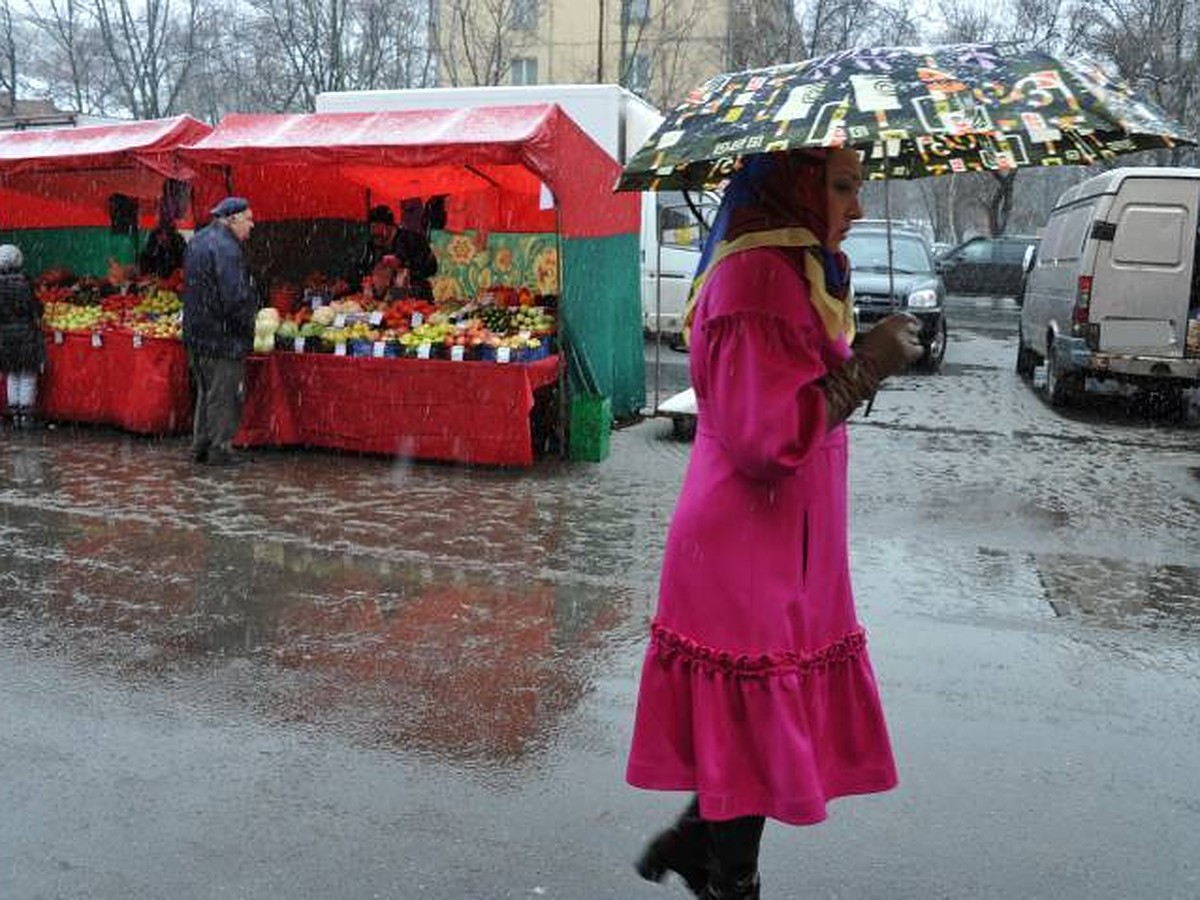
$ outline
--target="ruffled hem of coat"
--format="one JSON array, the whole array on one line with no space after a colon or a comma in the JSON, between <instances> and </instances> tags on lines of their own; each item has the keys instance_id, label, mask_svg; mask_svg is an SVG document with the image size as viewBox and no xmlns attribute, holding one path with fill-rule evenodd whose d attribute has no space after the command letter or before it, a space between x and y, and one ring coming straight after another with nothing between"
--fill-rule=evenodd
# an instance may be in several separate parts
<instances>
[{"instance_id":1,"label":"ruffled hem of coat","mask_svg":"<svg viewBox=\"0 0 1200 900\"><path fill-rule=\"evenodd\" d=\"M733 653L706 646L655 622L645 660L626 780L641 789L693 791L699 795L703 817L716 820L759 814L793 825L815 824L826 819L826 803L838 797L887 791L897 784L895 764L863 630L859 628L811 652Z\"/></svg>"},{"instance_id":2,"label":"ruffled hem of coat","mask_svg":"<svg viewBox=\"0 0 1200 900\"><path fill-rule=\"evenodd\" d=\"M660 657L667 659L678 656L706 671L746 677L767 677L788 674L809 675L852 660L864 652L866 645L865 631L860 628L814 651L805 653L786 651L757 654L734 653L707 646L670 629L658 622L651 625L651 647Z\"/></svg>"}]
</instances>

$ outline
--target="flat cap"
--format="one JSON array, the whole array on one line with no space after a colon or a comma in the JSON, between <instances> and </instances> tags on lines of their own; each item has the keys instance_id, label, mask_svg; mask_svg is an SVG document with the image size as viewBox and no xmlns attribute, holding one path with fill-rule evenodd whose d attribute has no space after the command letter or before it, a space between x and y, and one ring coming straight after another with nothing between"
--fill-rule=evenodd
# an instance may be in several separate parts
<instances>
[{"instance_id":1,"label":"flat cap","mask_svg":"<svg viewBox=\"0 0 1200 900\"><path fill-rule=\"evenodd\" d=\"M210 213L213 217L220 218L225 218L243 212L249 208L250 204L246 198L234 196L223 198L216 206L211 209Z\"/></svg>"}]
</instances>

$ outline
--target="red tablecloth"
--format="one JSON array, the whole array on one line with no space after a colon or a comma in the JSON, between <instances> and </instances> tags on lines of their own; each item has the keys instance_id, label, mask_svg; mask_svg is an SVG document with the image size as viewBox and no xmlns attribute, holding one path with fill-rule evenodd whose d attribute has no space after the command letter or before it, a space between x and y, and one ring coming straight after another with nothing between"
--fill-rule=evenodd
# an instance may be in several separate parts
<instances>
[{"instance_id":1,"label":"red tablecloth","mask_svg":"<svg viewBox=\"0 0 1200 900\"><path fill-rule=\"evenodd\" d=\"M45 372L39 382L38 403L40 415L49 420L111 424L137 433L154 434L185 432L191 429L191 401L185 349L178 340L143 337L139 339L129 332L108 332L100 335L98 347L91 334L61 333L47 335L47 360Z\"/></svg>"},{"instance_id":2,"label":"red tablecloth","mask_svg":"<svg viewBox=\"0 0 1200 900\"><path fill-rule=\"evenodd\" d=\"M234 443L240 446L300 445L480 464L529 466L534 461L530 417L536 389L557 380L558 356L526 364L345 357L328 354L276 353L248 358L242 424Z\"/></svg>"}]
</instances>

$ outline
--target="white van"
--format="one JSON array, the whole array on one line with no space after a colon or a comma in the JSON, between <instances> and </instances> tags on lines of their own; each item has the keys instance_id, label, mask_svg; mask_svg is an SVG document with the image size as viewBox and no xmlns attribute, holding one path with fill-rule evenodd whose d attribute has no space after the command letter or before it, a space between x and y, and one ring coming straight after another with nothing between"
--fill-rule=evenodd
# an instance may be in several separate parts
<instances>
[{"instance_id":1,"label":"white van","mask_svg":"<svg viewBox=\"0 0 1200 900\"><path fill-rule=\"evenodd\" d=\"M1085 390L1089 380L1111 380L1181 397L1183 389L1200 384L1200 354L1187 352L1188 322L1200 314L1200 270L1197 255L1200 196L1200 168L1128 167L1101 173L1065 191L1054 207L1029 270L1022 302L1016 370L1029 378L1041 361L1046 361L1046 392L1054 405L1068 404Z\"/></svg>"}]
</instances>

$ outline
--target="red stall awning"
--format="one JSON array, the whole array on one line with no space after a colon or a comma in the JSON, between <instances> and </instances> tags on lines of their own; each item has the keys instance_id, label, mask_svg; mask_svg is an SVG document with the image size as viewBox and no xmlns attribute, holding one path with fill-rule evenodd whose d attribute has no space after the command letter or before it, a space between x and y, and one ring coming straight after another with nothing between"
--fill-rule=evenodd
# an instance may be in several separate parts
<instances>
[{"instance_id":1,"label":"red stall awning","mask_svg":"<svg viewBox=\"0 0 1200 900\"><path fill-rule=\"evenodd\" d=\"M174 155L178 145L199 141L213 129L188 115L169 118L67 128L21 131L0 134L0 227L15 228L108 224L108 198L115 193L149 201L157 199L165 178L188 179L192 173Z\"/></svg>"},{"instance_id":2,"label":"red stall awning","mask_svg":"<svg viewBox=\"0 0 1200 900\"><path fill-rule=\"evenodd\" d=\"M555 104L539 104L508 107L359 113L228 115L206 138L179 150L181 159L207 176L200 180L214 195L229 187L251 199L256 217L263 220L328 216L362 219L366 190L386 203L401 197L493 191L521 197L537 212L543 184L550 191L559 213L559 228L565 237L599 237L632 232L638 228L638 198L613 194L611 187L620 171L619 165Z\"/></svg>"}]
</instances>

